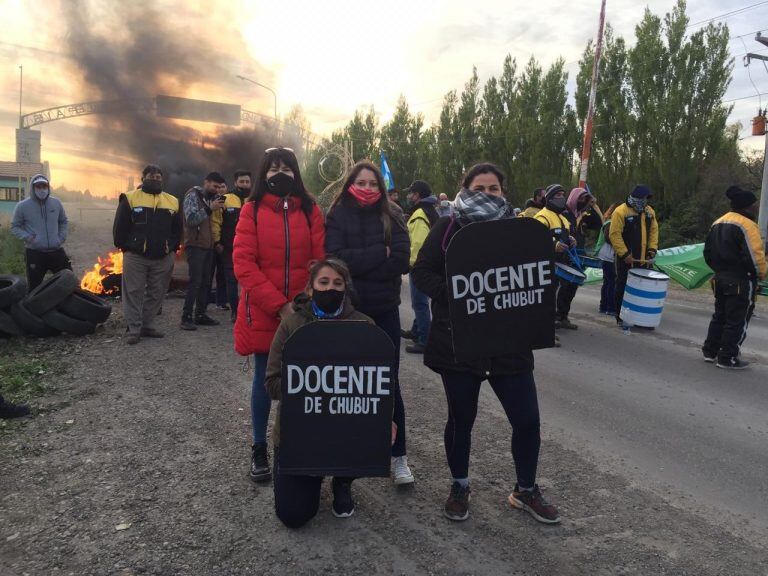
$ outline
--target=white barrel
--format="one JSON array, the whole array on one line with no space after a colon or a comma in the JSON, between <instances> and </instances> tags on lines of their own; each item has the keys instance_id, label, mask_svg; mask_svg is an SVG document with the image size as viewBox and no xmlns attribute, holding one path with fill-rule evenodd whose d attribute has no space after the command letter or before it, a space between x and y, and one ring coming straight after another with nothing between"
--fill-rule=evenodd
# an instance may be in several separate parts
<instances>
[{"instance_id":1,"label":"white barrel","mask_svg":"<svg viewBox=\"0 0 768 576\"><path fill-rule=\"evenodd\" d=\"M625 324L653 328L659 326L661 319L668 286L669 276L661 272L653 270L636 268L630 270L622 303L620 315Z\"/></svg>"}]
</instances>

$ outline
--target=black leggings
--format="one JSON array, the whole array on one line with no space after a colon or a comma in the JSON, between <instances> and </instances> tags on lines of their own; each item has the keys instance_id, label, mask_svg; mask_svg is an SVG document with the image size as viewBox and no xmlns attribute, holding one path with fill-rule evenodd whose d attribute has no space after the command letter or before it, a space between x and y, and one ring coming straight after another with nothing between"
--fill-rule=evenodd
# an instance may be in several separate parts
<instances>
[{"instance_id":1,"label":"black leggings","mask_svg":"<svg viewBox=\"0 0 768 576\"><path fill-rule=\"evenodd\" d=\"M299 528L312 519L318 512L321 488L323 481L323 477L317 476L300 476L281 474L279 466L279 448L274 450L273 482L275 511L278 518L288 528ZM344 482L352 482L354 478L338 478L337 481Z\"/></svg>"},{"instance_id":2,"label":"black leggings","mask_svg":"<svg viewBox=\"0 0 768 576\"><path fill-rule=\"evenodd\" d=\"M489 382L504 409L512 428L511 448L516 470L518 484L524 488L534 487L540 446L540 425L537 395L533 373L527 372L522 374L490 377ZM448 403L448 420L445 427L444 440L447 459L453 478L460 479L468 477L469 460L471 445L471 434L477 411L479 391L483 378L469 373L457 372L444 372L441 374Z\"/></svg>"}]
</instances>

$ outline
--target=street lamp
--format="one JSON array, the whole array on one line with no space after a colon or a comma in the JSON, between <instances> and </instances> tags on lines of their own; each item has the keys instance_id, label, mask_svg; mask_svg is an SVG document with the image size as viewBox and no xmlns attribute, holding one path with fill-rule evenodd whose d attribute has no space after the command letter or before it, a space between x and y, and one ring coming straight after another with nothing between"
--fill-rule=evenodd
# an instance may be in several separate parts
<instances>
[{"instance_id":1,"label":"street lamp","mask_svg":"<svg viewBox=\"0 0 768 576\"><path fill-rule=\"evenodd\" d=\"M273 94L274 100L274 112L275 122L277 123L278 119L277 108L277 95L275 91L271 88L252 79L239 75L235 76L242 80L253 84L261 87L269 91Z\"/></svg>"}]
</instances>

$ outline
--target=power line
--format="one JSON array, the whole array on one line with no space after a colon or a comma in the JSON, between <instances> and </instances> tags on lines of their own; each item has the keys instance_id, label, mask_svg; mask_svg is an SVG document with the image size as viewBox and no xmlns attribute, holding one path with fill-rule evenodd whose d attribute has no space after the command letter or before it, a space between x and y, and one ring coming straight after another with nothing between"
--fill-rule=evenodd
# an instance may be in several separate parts
<instances>
[{"instance_id":1,"label":"power line","mask_svg":"<svg viewBox=\"0 0 768 576\"><path fill-rule=\"evenodd\" d=\"M763 1L752 4L745 7L721 14L689 25L685 28L690 28L701 24L705 24L714 20L727 18L734 15L739 14L762 5L768 4L768 0L763 0Z\"/></svg>"}]
</instances>

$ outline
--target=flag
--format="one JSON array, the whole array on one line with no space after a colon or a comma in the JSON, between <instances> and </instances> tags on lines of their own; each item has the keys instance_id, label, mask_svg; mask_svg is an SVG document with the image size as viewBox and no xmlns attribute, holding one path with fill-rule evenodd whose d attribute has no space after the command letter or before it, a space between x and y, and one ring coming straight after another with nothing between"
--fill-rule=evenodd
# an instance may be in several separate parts
<instances>
[{"instance_id":1,"label":"flag","mask_svg":"<svg viewBox=\"0 0 768 576\"><path fill-rule=\"evenodd\" d=\"M386 158L383 152L380 153L381 161L381 170L385 183L387 191L391 191L395 188L395 184L392 175Z\"/></svg>"}]
</instances>

